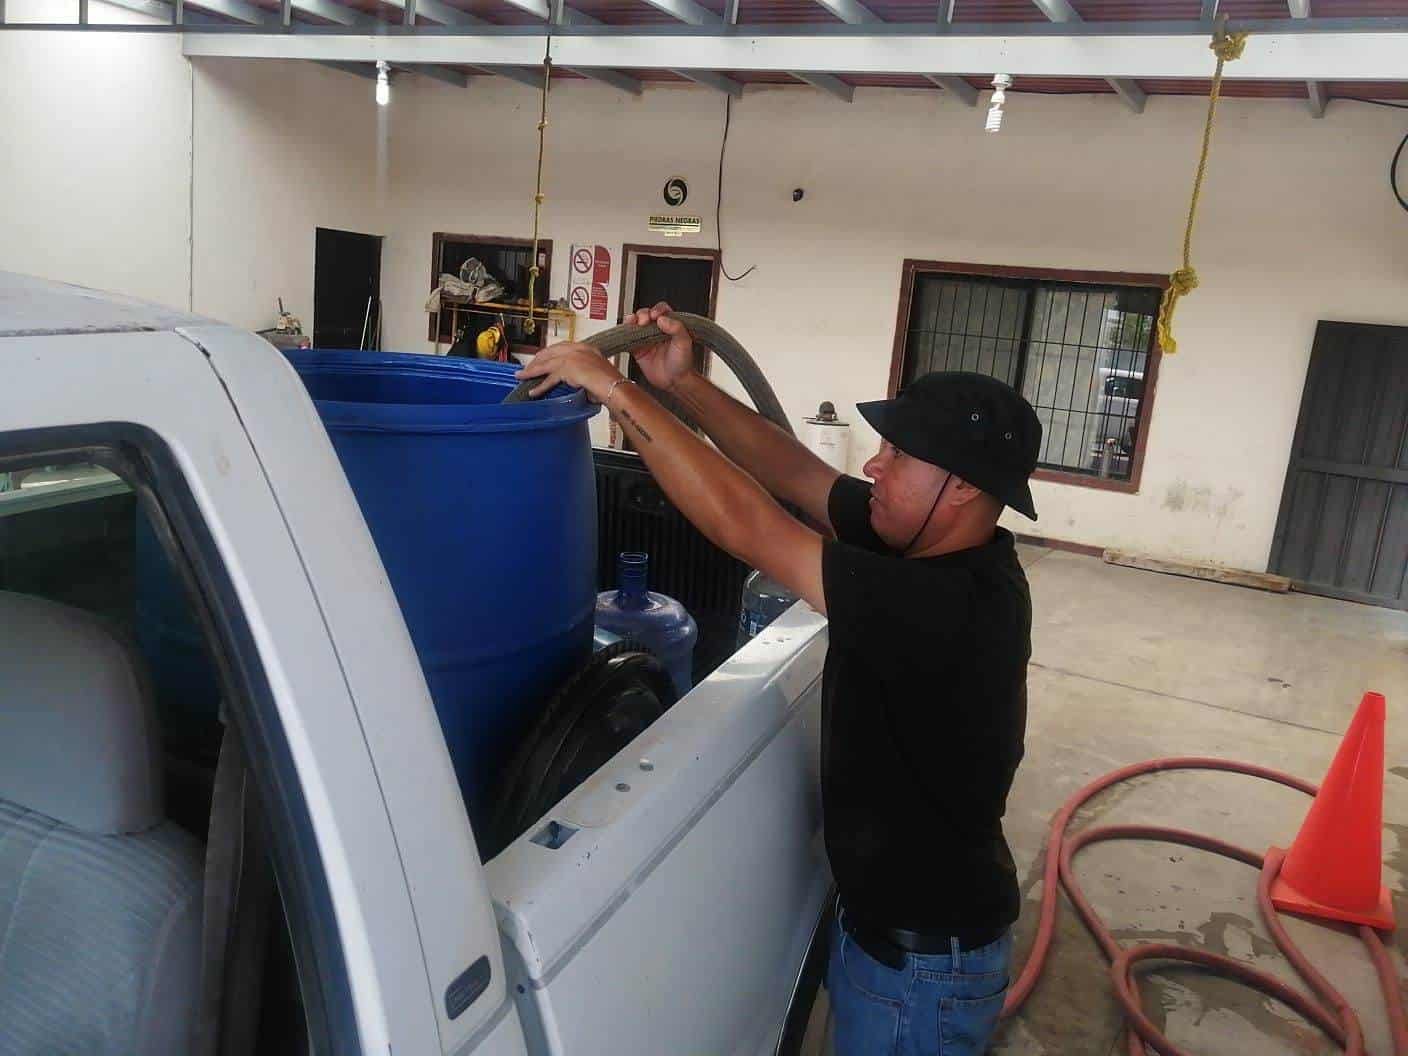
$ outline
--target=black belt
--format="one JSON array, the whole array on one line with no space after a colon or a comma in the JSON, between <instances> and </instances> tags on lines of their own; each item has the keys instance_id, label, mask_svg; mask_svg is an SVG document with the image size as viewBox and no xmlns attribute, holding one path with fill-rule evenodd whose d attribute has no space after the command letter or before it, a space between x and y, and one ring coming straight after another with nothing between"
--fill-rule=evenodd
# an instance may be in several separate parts
<instances>
[{"instance_id":1,"label":"black belt","mask_svg":"<svg viewBox=\"0 0 1408 1056\"><path fill-rule=\"evenodd\" d=\"M960 929L951 934L923 933L901 929L877 927L857 919L843 910L840 914L841 926L867 954L877 961L897 970L903 968L907 955L952 955L952 941L956 938L961 952L969 952L996 943L1008 931L1006 927L978 929Z\"/></svg>"}]
</instances>

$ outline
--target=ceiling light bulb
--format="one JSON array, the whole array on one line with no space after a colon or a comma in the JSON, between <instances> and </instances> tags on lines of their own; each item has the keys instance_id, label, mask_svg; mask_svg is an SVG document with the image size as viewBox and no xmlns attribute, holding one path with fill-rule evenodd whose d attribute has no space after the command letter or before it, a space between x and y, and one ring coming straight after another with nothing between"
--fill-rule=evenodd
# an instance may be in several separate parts
<instances>
[{"instance_id":1,"label":"ceiling light bulb","mask_svg":"<svg viewBox=\"0 0 1408 1056\"><path fill-rule=\"evenodd\" d=\"M387 63L383 60L378 60L376 64L377 71L375 91L375 100L378 106L387 106L390 101L390 94L389 71Z\"/></svg>"},{"instance_id":2,"label":"ceiling light bulb","mask_svg":"<svg viewBox=\"0 0 1408 1056\"><path fill-rule=\"evenodd\" d=\"M994 133L1000 131L1004 114L1003 108L1006 100L1006 90L1011 87L1012 79L1010 75L1000 73L994 75L992 80L993 92L985 124L986 131Z\"/></svg>"}]
</instances>

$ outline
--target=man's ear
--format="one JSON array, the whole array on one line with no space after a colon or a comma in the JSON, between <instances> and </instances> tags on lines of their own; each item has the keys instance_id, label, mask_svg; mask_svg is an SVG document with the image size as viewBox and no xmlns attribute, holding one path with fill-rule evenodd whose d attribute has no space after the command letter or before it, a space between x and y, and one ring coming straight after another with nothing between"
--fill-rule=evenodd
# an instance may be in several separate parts
<instances>
[{"instance_id":1,"label":"man's ear","mask_svg":"<svg viewBox=\"0 0 1408 1056\"><path fill-rule=\"evenodd\" d=\"M985 494L981 489L960 477L954 475L950 491L951 503L956 506L964 506L976 500Z\"/></svg>"}]
</instances>

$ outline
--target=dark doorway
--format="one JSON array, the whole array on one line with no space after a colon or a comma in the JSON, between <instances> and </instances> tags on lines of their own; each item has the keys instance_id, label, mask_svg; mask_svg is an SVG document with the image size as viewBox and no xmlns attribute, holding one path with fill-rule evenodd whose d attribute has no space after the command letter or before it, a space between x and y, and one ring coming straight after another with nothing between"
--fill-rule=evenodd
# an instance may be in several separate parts
<instances>
[{"instance_id":1,"label":"dark doorway","mask_svg":"<svg viewBox=\"0 0 1408 1056\"><path fill-rule=\"evenodd\" d=\"M623 250L622 296L620 300L620 315L665 301L676 310L713 318L718 285L719 258L717 252L709 250L676 250L658 247L626 245ZM708 356L703 350L698 350L699 370L708 371ZM632 361L629 376L638 382L643 380Z\"/></svg>"},{"instance_id":2,"label":"dark doorway","mask_svg":"<svg viewBox=\"0 0 1408 1056\"><path fill-rule=\"evenodd\" d=\"M647 250L627 247L626 270L634 272L633 290L627 310L651 306L662 301L669 303L677 310L712 317L717 279L715 272L716 260L709 256L687 256L657 255Z\"/></svg>"},{"instance_id":3,"label":"dark doorway","mask_svg":"<svg viewBox=\"0 0 1408 1056\"><path fill-rule=\"evenodd\" d=\"M332 229L316 228L313 322L313 345L318 348L351 349L380 348L381 306L379 291L381 236Z\"/></svg>"},{"instance_id":4,"label":"dark doorway","mask_svg":"<svg viewBox=\"0 0 1408 1056\"><path fill-rule=\"evenodd\" d=\"M1291 578L1299 590L1401 609L1408 608L1408 352L1408 328L1321 321L1316 332L1272 551L1271 570Z\"/></svg>"},{"instance_id":5,"label":"dark doorway","mask_svg":"<svg viewBox=\"0 0 1408 1056\"><path fill-rule=\"evenodd\" d=\"M626 313L663 302L669 303L676 311L687 312L713 318L718 284L719 254L712 250L689 250L626 244L623 248L622 286L619 309L622 321ZM628 377L648 391L665 406L689 422L682 409L669 394L660 391L645 380L633 358L626 367ZM613 422L611 428L611 446L632 450L631 446ZM708 374L709 356L703 348L696 348L696 368Z\"/></svg>"}]
</instances>

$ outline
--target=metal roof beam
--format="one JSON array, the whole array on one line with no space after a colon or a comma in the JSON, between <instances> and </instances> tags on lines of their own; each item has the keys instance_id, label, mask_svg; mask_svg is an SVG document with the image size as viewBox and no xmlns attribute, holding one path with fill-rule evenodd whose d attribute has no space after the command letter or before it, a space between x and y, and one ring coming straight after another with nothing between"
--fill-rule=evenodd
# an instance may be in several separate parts
<instances>
[{"instance_id":1,"label":"metal roof beam","mask_svg":"<svg viewBox=\"0 0 1408 1056\"><path fill-rule=\"evenodd\" d=\"M676 70L679 75L701 85L712 88L735 98L740 98L743 94L743 84L722 74L710 71Z\"/></svg>"},{"instance_id":2,"label":"metal roof beam","mask_svg":"<svg viewBox=\"0 0 1408 1056\"><path fill-rule=\"evenodd\" d=\"M468 88L469 80L468 75L456 69L441 65L427 64L397 64L391 69L409 72L424 77L442 82L458 88Z\"/></svg>"},{"instance_id":3,"label":"metal roof beam","mask_svg":"<svg viewBox=\"0 0 1408 1056\"><path fill-rule=\"evenodd\" d=\"M543 72L520 66L513 66L479 63L470 63L476 68L487 74L503 77L517 82L538 91L543 87Z\"/></svg>"},{"instance_id":4,"label":"metal roof beam","mask_svg":"<svg viewBox=\"0 0 1408 1056\"><path fill-rule=\"evenodd\" d=\"M168 24L174 22L174 10L172 4L163 0L108 0L112 5L118 7L161 20ZM17 24L14 28L20 28Z\"/></svg>"},{"instance_id":5,"label":"metal roof beam","mask_svg":"<svg viewBox=\"0 0 1408 1056\"><path fill-rule=\"evenodd\" d=\"M1307 104L1312 116L1316 118L1323 118L1329 101L1329 97L1322 82L1309 79L1306 83L1307 91Z\"/></svg>"},{"instance_id":6,"label":"metal roof beam","mask_svg":"<svg viewBox=\"0 0 1408 1056\"><path fill-rule=\"evenodd\" d=\"M254 25L267 24L276 21L276 16L244 0L196 0L196 6L210 12L222 15L236 21Z\"/></svg>"},{"instance_id":7,"label":"metal roof beam","mask_svg":"<svg viewBox=\"0 0 1408 1056\"><path fill-rule=\"evenodd\" d=\"M457 26L484 25L483 20L469 13L449 5L441 0L382 0L386 5L400 9L405 17L403 21L408 25L413 25L417 16L442 25Z\"/></svg>"},{"instance_id":8,"label":"metal roof beam","mask_svg":"<svg viewBox=\"0 0 1408 1056\"><path fill-rule=\"evenodd\" d=\"M614 70L600 70L588 68L571 70L586 78L606 84L630 95L642 95L644 88L643 83L638 79ZM568 7L563 0L550 0L549 13L552 23L556 25L578 25L599 26L603 24L592 16Z\"/></svg>"},{"instance_id":9,"label":"metal roof beam","mask_svg":"<svg viewBox=\"0 0 1408 1056\"><path fill-rule=\"evenodd\" d=\"M808 84L841 100L848 103L853 102L854 92L854 87L828 73L806 73L793 71L792 75Z\"/></svg>"},{"instance_id":10,"label":"metal roof beam","mask_svg":"<svg viewBox=\"0 0 1408 1056\"><path fill-rule=\"evenodd\" d=\"M509 4L545 21L550 18L550 10L548 0L504 0Z\"/></svg>"},{"instance_id":11,"label":"metal roof beam","mask_svg":"<svg viewBox=\"0 0 1408 1056\"><path fill-rule=\"evenodd\" d=\"M321 60L314 63L315 65L361 78L375 81L377 77L377 70L375 64L338 61Z\"/></svg>"},{"instance_id":12,"label":"metal roof beam","mask_svg":"<svg viewBox=\"0 0 1408 1056\"><path fill-rule=\"evenodd\" d=\"M1134 80L1125 78L1107 78L1107 83L1125 104L1136 113L1142 113L1147 103L1147 95ZM1045 14L1048 20L1054 23L1082 23L1083 19L1067 0L1033 0L1034 4ZM1210 2L1215 6L1217 0L1203 0L1205 6ZM996 72L1011 72L1004 69Z\"/></svg>"},{"instance_id":13,"label":"metal roof beam","mask_svg":"<svg viewBox=\"0 0 1408 1056\"><path fill-rule=\"evenodd\" d=\"M643 93L644 85L641 80L615 70L572 67L572 71L588 79L602 83L628 94L637 96Z\"/></svg>"},{"instance_id":14,"label":"metal roof beam","mask_svg":"<svg viewBox=\"0 0 1408 1056\"><path fill-rule=\"evenodd\" d=\"M978 90L961 77L950 75L925 74L926 79L941 88L967 106L976 107L978 99ZM946 33L951 29L957 0L939 0L937 12L937 31Z\"/></svg>"},{"instance_id":15,"label":"metal roof beam","mask_svg":"<svg viewBox=\"0 0 1408 1056\"><path fill-rule=\"evenodd\" d=\"M819 5L832 13L835 17L848 24L866 24L880 22L879 18L858 0L815 0Z\"/></svg>"},{"instance_id":16,"label":"metal roof beam","mask_svg":"<svg viewBox=\"0 0 1408 1056\"><path fill-rule=\"evenodd\" d=\"M202 28L222 28L222 24L206 15L207 10L246 24L273 24L278 17L242 0L213 0L197 3L198 10L187 7L178 23L176 6L169 0L106 0L108 4L157 19L164 25L198 25ZM87 27L101 31L142 28L89 22ZM14 24L11 28L22 28L24 24Z\"/></svg>"},{"instance_id":17,"label":"metal roof beam","mask_svg":"<svg viewBox=\"0 0 1408 1056\"><path fill-rule=\"evenodd\" d=\"M741 98L744 90L741 83L721 73L710 71L698 71L675 69L673 72L703 86L719 91L733 98ZM738 18L740 0L725 0L724 23L729 26L736 25Z\"/></svg>"},{"instance_id":18,"label":"metal roof beam","mask_svg":"<svg viewBox=\"0 0 1408 1056\"><path fill-rule=\"evenodd\" d=\"M689 0L667 0L663 2L645 1L684 23L698 25L717 25L722 21L719 17ZM608 84L635 95L643 94L643 82L615 70L595 71L589 68L571 67L576 73ZM600 20L567 6L564 0L550 0L553 20L559 25L579 25L602 26ZM698 83L724 91L731 95L742 95L742 86L722 75L708 74L694 76L684 71L672 71ZM736 0L730 0L732 17L736 17ZM732 92L726 85L737 90Z\"/></svg>"},{"instance_id":19,"label":"metal roof beam","mask_svg":"<svg viewBox=\"0 0 1408 1056\"><path fill-rule=\"evenodd\" d=\"M410 73L436 80L461 88L468 87L468 76L457 70L443 66L420 64L391 64L390 73L393 80L397 74ZM333 61L320 61L314 64L344 73L375 81L377 77L377 70L374 63L364 63Z\"/></svg>"},{"instance_id":20,"label":"metal roof beam","mask_svg":"<svg viewBox=\"0 0 1408 1056\"><path fill-rule=\"evenodd\" d=\"M692 0L645 0L645 2L681 22L695 26L718 24L723 21L720 17Z\"/></svg>"},{"instance_id":21,"label":"metal roof beam","mask_svg":"<svg viewBox=\"0 0 1408 1056\"><path fill-rule=\"evenodd\" d=\"M244 29L244 25L231 26L212 17L207 11L217 13L246 25L276 25L278 16L240 0L201 0L195 5L181 5L183 10L178 11L177 5L169 0L104 0L108 4L151 17L159 21L157 26L125 25L89 22L85 27L98 31L137 31L168 28L177 25L213 30ZM38 24L12 23L9 28L79 28L72 24L42 27Z\"/></svg>"},{"instance_id":22,"label":"metal roof beam","mask_svg":"<svg viewBox=\"0 0 1408 1056\"><path fill-rule=\"evenodd\" d=\"M381 20L329 0L291 0L293 8L337 24L347 26L363 26L377 24L384 24Z\"/></svg>"},{"instance_id":23,"label":"metal roof beam","mask_svg":"<svg viewBox=\"0 0 1408 1056\"><path fill-rule=\"evenodd\" d=\"M1031 0L1050 22L1059 23L1081 22L1083 19L1067 0Z\"/></svg>"},{"instance_id":24,"label":"metal roof beam","mask_svg":"<svg viewBox=\"0 0 1408 1056\"><path fill-rule=\"evenodd\" d=\"M976 107L979 94L978 90L961 77L949 75L940 75L924 74L927 79L969 107Z\"/></svg>"},{"instance_id":25,"label":"metal roof beam","mask_svg":"<svg viewBox=\"0 0 1408 1056\"><path fill-rule=\"evenodd\" d=\"M1329 99L1323 84L1316 80L1306 80L1307 96L1307 106L1313 118L1324 118ZM1307 21L1310 17L1310 0L1288 0L1289 12L1293 18Z\"/></svg>"},{"instance_id":26,"label":"metal roof beam","mask_svg":"<svg viewBox=\"0 0 1408 1056\"><path fill-rule=\"evenodd\" d=\"M562 5L561 16L557 21L559 25L592 26L604 25L599 20L590 15L576 9Z\"/></svg>"},{"instance_id":27,"label":"metal roof beam","mask_svg":"<svg viewBox=\"0 0 1408 1056\"><path fill-rule=\"evenodd\" d=\"M780 33L761 26L702 30L684 26L658 27L652 31L562 27L552 38L553 61L567 68L659 69L662 55L670 55L672 67L681 71L808 72L817 73L963 75L979 70L1000 70L1016 76L1206 78L1208 74L1207 38L1200 28L1172 33L1148 33L1103 27L1097 34L1073 25L1070 33L1052 33L1048 23L1034 24L1044 32L1020 33L1010 27L937 34L928 23L903 27L810 27ZM290 33L253 31L240 27L185 32L183 45L188 55L446 63L476 66L536 66L542 61L543 37L539 27L448 27L427 33L378 34L323 28ZM1403 56L1408 53L1408 19L1349 32L1258 32L1258 45L1224 70L1226 80L1405 80ZM150 31L104 26L102 30Z\"/></svg>"}]
</instances>

